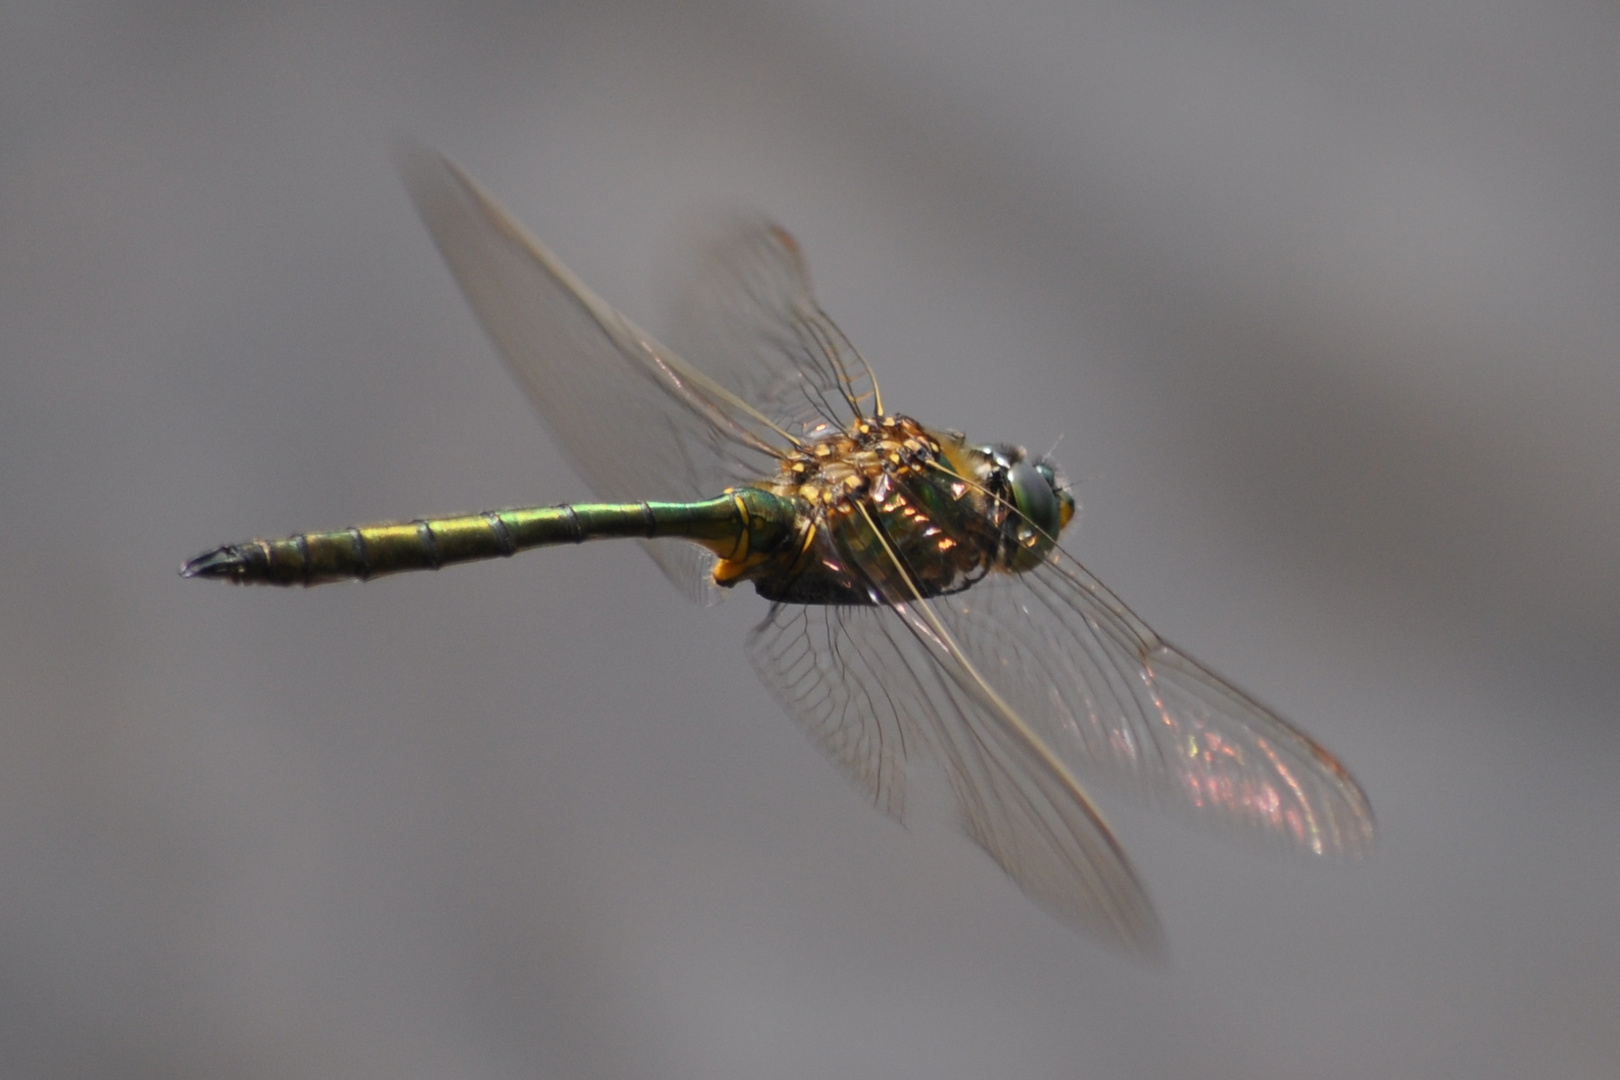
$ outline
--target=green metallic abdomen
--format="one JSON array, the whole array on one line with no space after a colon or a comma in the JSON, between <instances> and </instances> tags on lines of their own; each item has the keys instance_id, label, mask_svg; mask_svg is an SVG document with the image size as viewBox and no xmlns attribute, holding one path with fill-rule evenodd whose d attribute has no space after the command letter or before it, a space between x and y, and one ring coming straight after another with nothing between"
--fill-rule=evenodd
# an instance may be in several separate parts
<instances>
[{"instance_id":1,"label":"green metallic abdomen","mask_svg":"<svg viewBox=\"0 0 1620 1080\"><path fill-rule=\"evenodd\" d=\"M506 510L255 540L216 549L186 563L183 576L221 579L243 584L307 586L346 580L365 580L399 572L436 569L457 563L509 556L529 548L612 538L678 538L702 544L724 559L750 559L772 552L794 533L798 510L794 500L744 487L706 501L690 503L581 504Z\"/></svg>"}]
</instances>

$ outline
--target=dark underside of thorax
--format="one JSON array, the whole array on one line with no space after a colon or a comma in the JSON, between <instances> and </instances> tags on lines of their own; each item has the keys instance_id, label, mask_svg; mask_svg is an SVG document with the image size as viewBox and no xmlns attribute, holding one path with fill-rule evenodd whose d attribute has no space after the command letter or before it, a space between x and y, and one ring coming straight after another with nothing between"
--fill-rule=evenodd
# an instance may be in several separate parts
<instances>
[{"instance_id":1,"label":"dark underside of thorax","mask_svg":"<svg viewBox=\"0 0 1620 1080\"><path fill-rule=\"evenodd\" d=\"M1005 503L986 494L978 452L964 446L959 436L935 434L907 417L884 415L808 443L784 462L780 477L759 486L797 500L802 510L796 535L749 566L722 564L715 577L723 585L751 579L759 594L774 601L808 604L868 605L941 595L966 589L997 565L1005 542Z\"/></svg>"}]
</instances>

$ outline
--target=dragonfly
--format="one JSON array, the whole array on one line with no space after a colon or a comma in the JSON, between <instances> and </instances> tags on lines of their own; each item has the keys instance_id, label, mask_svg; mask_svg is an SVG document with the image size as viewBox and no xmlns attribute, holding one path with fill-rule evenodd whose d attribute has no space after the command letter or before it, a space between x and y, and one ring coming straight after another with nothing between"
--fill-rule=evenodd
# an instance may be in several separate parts
<instances>
[{"instance_id":1,"label":"dragonfly","mask_svg":"<svg viewBox=\"0 0 1620 1080\"><path fill-rule=\"evenodd\" d=\"M887 410L870 366L816 302L800 246L782 227L760 217L736 217L706 250L686 296L683 349L701 368L645 332L595 294L452 160L423 147L405 146L397 158L410 197L477 318L578 472L602 502L510 509L308 533L221 546L184 564L183 576L251 584L309 586L512 555L525 549L611 538L637 538L669 578L694 598L710 601L747 582L770 607L748 638L751 665L787 711L878 809L902 819L916 765L927 758L942 766L962 827L1039 906L1109 946L1148 959L1162 953L1164 934L1144 886L1083 784L1102 788L1273 848L1319 856L1359 856L1371 847L1375 827L1367 798L1347 770L1313 739L1161 638L1058 544L1076 503L1059 467L1012 444L983 444Z\"/></svg>"}]
</instances>

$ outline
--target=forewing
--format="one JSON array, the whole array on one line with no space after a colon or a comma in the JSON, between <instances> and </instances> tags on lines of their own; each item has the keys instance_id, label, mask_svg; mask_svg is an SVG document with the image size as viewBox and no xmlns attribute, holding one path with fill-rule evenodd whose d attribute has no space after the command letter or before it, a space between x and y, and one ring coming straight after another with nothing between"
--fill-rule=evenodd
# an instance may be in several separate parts
<instances>
[{"instance_id":1,"label":"forewing","mask_svg":"<svg viewBox=\"0 0 1620 1080\"><path fill-rule=\"evenodd\" d=\"M964 592L935 601L935 608L974 666L1083 779L1123 791L1150 805L1175 811L1241 836L1258 837L1276 847L1320 854L1359 855L1371 848L1375 829L1368 801L1348 771L1312 739L1160 638L1080 565L1056 548L1042 565L1024 574L994 573Z\"/></svg>"},{"instance_id":2,"label":"forewing","mask_svg":"<svg viewBox=\"0 0 1620 1080\"><path fill-rule=\"evenodd\" d=\"M903 809L906 758L926 748L944 767L963 826L1032 899L1064 921L1128 953L1150 957L1159 953L1163 940L1150 901L1108 828L1061 759L1007 705L954 641L928 602L918 602L905 574L892 565L865 567L875 603L871 607L778 606L755 633L751 653L761 677L788 709L879 806L897 817ZM858 565L852 544L837 552L847 565Z\"/></svg>"},{"instance_id":3,"label":"forewing","mask_svg":"<svg viewBox=\"0 0 1620 1080\"><path fill-rule=\"evenodd\" d=\"M420 147L404 146L397 153L399 168L418 211L476 315L577 471L600 497L614 501L709 498L727 486L776 474L780 453L792 443L784 430L736 392L690 365L601 300L447 157ZM700 564L689 545L647 545L674 579L688 587L701 583Z\"/></svg>"},{"instance_id":4,"label":"forewing","mask_svg":"<svg viewBox=\"0 0 1620 1080\"><path fill-rule=\"evenodd\" d=\"M931 743L944 763L965 829L1034 901L1069 924L1127 953L1150 959L1162 954L1162 931L1149 899L1113 834L1065 764L981 674L936 613L933 601L900 601L896 595L885 612L908 631L910 670L916 684L927 688L933 721Z\"/></svg>"},{"instance_id":5,"label":"forewing","mask_svg":"<svg viewBox=\"0 0 1620 1080\"><path fill-rule=\"evenodd\" d=\"M794 238L783 227L760 217L732 217L713 226L696 272L684 278L678 300L676 339L689 356L700 357L706 369L796 435L812 437L829 426L844 430L856 419L881 414L881 401L869 366L815 301L804 257Z\"/></svg>"}]
</instances>

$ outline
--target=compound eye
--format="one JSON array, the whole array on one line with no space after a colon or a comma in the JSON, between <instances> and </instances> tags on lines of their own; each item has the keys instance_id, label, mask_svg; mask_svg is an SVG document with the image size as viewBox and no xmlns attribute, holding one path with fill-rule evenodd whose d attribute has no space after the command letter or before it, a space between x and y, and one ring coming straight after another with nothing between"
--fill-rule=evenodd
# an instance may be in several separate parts
<instances>
[{"instance_id":1,"label":"compound eye","mask_svg":"<svg viewBox=\"0 0 1620 1080\"><path fill-rule=\"evenodd\" d=\"M1073 517L1075 510L1075 502L1068 485L1057 466L1049 459L1043 457L1034 463L1037 470L1054 492L1058 503L1058 530L1066 529Z\"/></svg>"},{"instance_id":2,"label":"compound eye","mask_svg":"<svg viewBox=\"0 0 1620 1080\"><path fill-rule=\"evenodd\" d=\"M1008 472L1008 480L1014 505L1027 520L1048 537L1056 537L1064 524L1052 477L1044 474L1040 467L1025 460L1020 460L1011 466Z\"/></svg>"}]
</instances>

